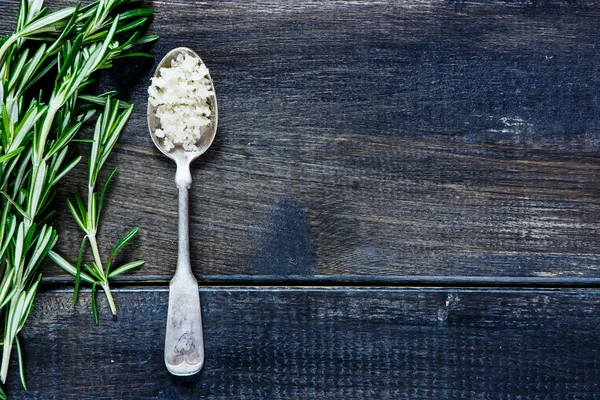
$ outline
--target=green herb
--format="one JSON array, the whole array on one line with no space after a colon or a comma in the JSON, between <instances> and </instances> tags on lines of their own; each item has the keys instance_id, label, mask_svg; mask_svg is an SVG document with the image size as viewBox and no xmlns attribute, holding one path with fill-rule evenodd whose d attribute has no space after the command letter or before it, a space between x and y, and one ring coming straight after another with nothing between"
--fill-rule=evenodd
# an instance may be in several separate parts
<instances>
[{"instance_id":1,"label":"green herb","mask_svg":"<svg viewBox=\"0 0 600 400\"><path fill-rule=\"evenodd\" d=\"M98 196L94 189L98 174L131 112L131 107L113 99L113 92L96 96L83 93L92 82L95 71L112 67L114 60L126 57L149 55L133 50L139 45L156 40L156 36L143 36L142 30L151 11L138 6L136 0L98 0L85 5L79 4L52 12L39 0L21 0L15 33L0 39L0 314L4 316L2 363L0 367L0 379L5 383L13 344L17 343L21 378L24 385L24 372L18 336L32 309L41 277L37 269L57 241L57 234L51 223L53 199L57 183L81 160L73 155L69 147L84 123L95 115L97 106L104 107L96 125L90 159L90 188L88 194L88 208L78 214L85 229L88 241L94 252L95 240L103 195ZM108 261L105 272L94 254L94 262L88 268L95 273L90 283L104 287L109 297L107 278L131 268L126 265L110 273ZM72 273L85 282L89 275L83 273L80 262ZM54 81L50 89L40 89L40 83ZM5 397L4 390L0 390L0 397Z\"/></svg>"},{"instance_id":2,"label":"green herb","mask_svg":"<svg viewBox=\"0 0 600 400\"><path fill-rule=\"evenodd\" d=\"M92 309L95 323L98 324L97 309L95 298L95 292L96 286L100 286L104 290L113 315L117 313L109 285L109 279L144 264L144 261L138 260L125 264L111 272L111 265L115 256L125 245L131 241L138 232L138 228L135 228L126 234L114 247L107 259L104 269L97 242L97 235L101 212L107 188L118 169L114 168L104 184L100 195L95 191L98 175L106 160L113 148L133 109L131 105L127 106L125 110L119 114L120 102L107 97L103 114L97 121L94 133L91 152L89 159L87 206L78 194L75 198L76 206L68 200L68 207L75 221L85 234L80 246L76 268L62 257L53 251L49 253L51 259L67 272L75 276L76 280L73 301L74 305L76 302L80 279L92 284ZM81 271L82 258L84 246L87 240L93 256L93 260L90 265L84 264L87 273Z\"/></svg>"}]
</instances>

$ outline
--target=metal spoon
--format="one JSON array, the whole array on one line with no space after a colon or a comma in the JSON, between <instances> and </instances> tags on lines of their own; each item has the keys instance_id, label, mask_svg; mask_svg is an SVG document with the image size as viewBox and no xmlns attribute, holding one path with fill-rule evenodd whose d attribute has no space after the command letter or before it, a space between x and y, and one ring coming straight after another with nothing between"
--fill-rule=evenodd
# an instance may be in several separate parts
<instances>
[{"instance_id":1,"label":"metal spoon","mask_svg":"<svg viewBox=\"0 0 600 400\"><path fill-rule=\"evenodd\" d=\"M190 163L208 149L215 138L218 118L216 97L212 80L209 75L213 95L210 100L212 121L206 128L196 145L199 150L191 152L177 147L171 151L166 151L160 140L155 134L156 129L160 127L160 122L155 113L155 109L149 102L147 118L150 134L154 143L161 152L176 162L177 167L175 180L179 193L179 230L178 259L176 272L170 283L169 301L164 353L166 367L172 374L180 376L187 376L195 374L202 368L204 361L204 347L200 304L198 283L191 270L189 250L189 227L188 190L192 181L190 170ZM154 77L158 76L162 67L170 67L173 59L180 54L188 54L201 60L199 56L190 49L181 47L171 51L162 59L157 68Z\"/></svg>"}]
</instances>

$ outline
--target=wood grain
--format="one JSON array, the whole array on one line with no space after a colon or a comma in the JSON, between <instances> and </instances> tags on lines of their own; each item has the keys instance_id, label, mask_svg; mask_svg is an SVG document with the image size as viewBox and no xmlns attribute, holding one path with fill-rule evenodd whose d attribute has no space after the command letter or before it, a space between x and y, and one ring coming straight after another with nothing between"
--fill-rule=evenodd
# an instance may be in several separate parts
<instances>
[{"instance_id":1,"label":"wood grain","mask_svg":"<svg viewBox=\"0 0 600 400\"><path fill-rule=\"evenodd\" d=\"M101 229L103 254L132 226L141 226L141 234L121 258L145 257L148 265L121 281L114 292L120 316L113 321L101 293L101 324L92 325L88 292L82 294L79 308L72 310L69 291L44 291L22 333L29 392L21 390L14 364L7 388L15 399L450 399L599 399L600 387L598 328L600 324L600 189L600 30L600 2L589 0L494 0L320 1L302 0L202 1L156 0L145 2L157 12L150 30L162 36L152 50L158 59L175 46L189 46L198 52L211 70L219 100L220 127L212 149L194 165L191 210L192 257L196 276L225 286L201 288L207 360L197 377L182 379L167 374L162 358L168 293L165 285L176 263L176 196L173 164L152 147L145 123L146 86L155 65L143 60L118 65L115 72L99 76L99 88L120 88L123 97L137 104L132 119L107 168L119 166ZM81 235L63 207L66 199L85 189L84 165L65 180L57 199L60 252L72 259ZM19 0L0 0L0 34L11 31ZM358 282L362 285L439 284L446 288L314 287ZM63 282L68 278L54 266L46 265L46 282ZM550 289L511 290L497 285L547 285ZM459 289L462 284L495 285L495 289ZM51 8L74 3L70 0L54 0ZM586 289L551 289L573 283ZM154 282L157 286L134 287L140 281Z\"/></svg>"},{"instance_id":2,"label":"wood grain","mask_svg":"<svg viewBox=\"0 0 600 400\"><path fill-rule=\"evenodd\" d=\"M9 379L9 388L14 398L41 399L330 399L597 399L600 392L600 352L598 345L598 327L600 323L600 291L546 291L414 289L358 290L313 289L309 290L210 288L201 290L207 358L204 368L198 376L186 379L171 377L163 366L162 352L167 296L165 289L152 288L140 291L119 291L115 297L120 306L118 319L114 321L103 311L99 327L93 326L89 312L89 293L84 294L83 304L74 312L70 305L70 292L54 292L41 295L33 316L23 332L29 391L20 390L15 367Z\"/></svg>"},{"instance_id":3,"label":"wood grain","mask_svg":"<svg viewBox=\"0 0 600 400\"><path fill-rule=\"evenodd\" d=\"M353 277L435 277L600 279L600 181L600 110L600 3L593 1L351 1L164 1L147 2L157 12L150 30L162 37L152 51L159 59L172 47L183 45L196 49L212 71L219 99L220 125L214 147L194 165L191 207L192 258L198 277L302 277L308 281L322 276ZM138 106L111 162L122 169L112 191L103 227L105 253L129 227L139 225L143 232L128 257L139 255L149 263L133 277L164 282L171 275L176 259L176 193L173 183L174 167L152 147L145 125L146 86L154 65L141 61L125 65L100 80L105 87L117 87ZM58 220L62 234L58 249L73 258L80 235L64 209ZM84 185L82 170L65 181L60 202ZM14 12L18 0L3 0L2 8ZM12 18L0 20L0 31L8 31ZM47 276L63 276L54 266L47 267Z\"/></svg>"}]
</instances>

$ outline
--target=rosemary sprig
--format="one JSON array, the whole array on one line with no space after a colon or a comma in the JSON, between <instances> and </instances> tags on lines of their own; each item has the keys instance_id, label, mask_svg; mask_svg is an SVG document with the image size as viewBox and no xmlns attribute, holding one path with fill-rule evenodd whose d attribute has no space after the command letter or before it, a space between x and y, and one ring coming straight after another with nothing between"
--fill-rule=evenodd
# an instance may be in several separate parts
<instances>
[{"instance_id":1,"label":"rosemary sprig","mask_svg":"<svg viewBox=\"0 0 600 400\"><path fill-rule=\"evenodd\" d=\"M107 188L118 169L113 170L104 184L100 194L95 191L98 175L106 160L113 148L133 110L133 106L127 106L123 112L119 114L120 102L109 97L106 100L103 114L97 121L93 137L91 153L89 158L87 208L79 195L75 197L75 205L68 200L68 207L75 221L85 234L81 244L76 266L72 265L62 257L53 251L49 253L51 259L67 272L75 276L76 280L76 287L74 291L73 304L76 302L80 279L92 285L92 309L95 323L98 324L97 309L95 301L95 292L97 285L103 288L112 312L116 316L116 309L109 285L109 279L142 265L145 261L139 260L127 263L112 271L111 268L114 258L121 249L134 238L138 231L138 227L129 231L114 247L107 259L104 267L98 247L97 235L101 212ZM93 256L93 260L90 265L84 264L87 273L81 271L83 249L86 242L88 243Z\"/></svg>"},{"instance_id":2,"label":"rosemary sprig","mask_svg":"<svg viewBox=\"0 0 600 400\"><path fill-rule=\"evenodd\" d=\"M69 147L84 123L94 116L98 104L106 105L98 120L112 121L112 115L117 114L123 125L129 116L118 112L120 104L109 99L113 93L96 96L82 94L93 80L93 74L100 69L110 68L117 58L149 55L133 51L136 46L156 40L156 36L144 36L141 30L152 11L137 6L136 0L97 0L85 5L79 4L52 12L45 7L42 0L21 0L15 31L12 35L0 39L0 315L4 315L2 363L0 367L0 380L5 383L13 344L19 349L18 335L31 312L40 281L39 266L57 241L57 233L50 222L54 211L51 206L57 184L79 161L81 157L74 157ZM115 138L112 125L101 124L102 132L95 133L93 147L107 149L106 143L97 142L97 137ZM92 210L96 228L101 210L88 205L97 197L92 187L85 218ZM103 150L101 158L90 158L95 172L100 169L108 154ZM52 79L55 83L50 91L38 90L37 83ZM105 284L112 274L105 271L104 278L91 281ZM18 350L21 379L25 388L22 358ZM103 268L96 260L97 268Z\"/></svg>"}]
</instances>

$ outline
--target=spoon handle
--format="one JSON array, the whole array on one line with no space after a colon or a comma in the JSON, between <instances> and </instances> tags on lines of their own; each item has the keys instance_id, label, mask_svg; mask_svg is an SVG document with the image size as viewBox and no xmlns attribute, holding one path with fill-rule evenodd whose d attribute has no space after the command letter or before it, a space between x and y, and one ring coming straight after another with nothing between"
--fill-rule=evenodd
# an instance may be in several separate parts
<instances>
[{"instance_id":1,"label":"spoon handle","mask_svg":"<svg viewBox=\"0 0 600 400\"><path fill-rule=\"evenodd\" d=\"M165 344L165 363L168 370L174 375L183 376L193 375L201 369L204 361L204 348L200 304L198 284L191 270L189 250L189 187L191 183L191 176L188 162L182 162L177 165L176 181L179 193L179 237L177 270L170 284L169 300Z\"/></svg>"}]
</instances>

